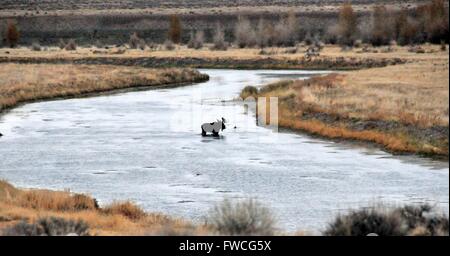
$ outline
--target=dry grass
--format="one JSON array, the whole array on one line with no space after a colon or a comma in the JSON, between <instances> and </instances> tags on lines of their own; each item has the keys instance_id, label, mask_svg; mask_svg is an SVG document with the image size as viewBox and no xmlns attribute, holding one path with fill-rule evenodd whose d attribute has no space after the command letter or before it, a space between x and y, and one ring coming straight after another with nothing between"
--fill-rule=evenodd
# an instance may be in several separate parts
<instances>
[{"instance_id":1,"label":"dry grass","mask_svg":"<svg viewBox=\"0 0 450 256\"><path fill-rule=\"evenodd\" d=\"M184 220L169 217L159 213L149 213L144 211L136 205L130 202L116 202L104 207L97 207L94 199L86 195L69 193L69 192L42 190L21 190L4 181L0 181L0 229L16 224L21 220L25 220L33 222L40 218L54 216L74 220L83 220L89 225L91 234L98 235L161 235L167 233L170 226L170 234L204 234L209 232L207 228L203 226L196 225Z\"/></svg>"},{"instance_id":2,"label":"dry grass","mask_svg":"<svg viewBox=\"0 0 450 256\"><path fill-rule=\"evenodd\" d=\"M441 60L419 61L402 65L356 71L347 73L344 78L331 88L316 86L301 88L302 101L314 104L327 112L331 112L352 118L358 118L370 120L391 120L423 127L429 127L437 125L448 126L449 122L449 64L448 60Z\"/></svg>"},{"instance_id":3,"label":"dry grass","mask_svg":"<svg viewBox=\"0 0 450 256\"><path fill-rule=\"evenodd\" d=\"M411 57L407 64L333 74L304 81L290 81L270 85L262 89L260 94L267 96L277 96L281 99L279 109L279 125L283 127L300 130L331 138L340 138L367 141L383 145L386 149L397 152L407 152L448 156L448 134L439 133L437 139L426 133L438 126L448 130L449 118L449 61L447 52L439 52L416 58ZM365 122L372 121L376 123L380 121L385 122L373 128L354 129L350 123L356 123L360 121ZM400 124L398 128L386 128L391 122ZM323 118L323 113L331 118ZM310 115L305 118L305 113Z\"/></svg>"},{"instance_id":4,"label":"dry grass","mask_svg":"<svg viewBox=\"0 0 450 256\"><path fill-rule=\"evenodd\" d=\"M56 97L65 97L78 96L89 93L102 92L117 89L146 86L152 86L190 82L202 81L208 78L193 69L152 69L136 67L113 66L107 65L72 65L66 64L62 65L42 64L0 64L0 111L6 108L13 107L19 103L37 100L48 99Z\"/></svg>"},{"instance_id":5,"label":"dry grass","mask_svg":"<svg viewBox=\"0 0 450 256\"><path fill-rule=\"evenodd\" d=\"M156 46L156 50L152 49L141 50L139 49L128 49L122 54L116 54L119 48L113 47L99 51L96 47L88 48L79 47L74 51L67 51L61 50L57 47L50 47L42 51L33 51L26 47L12 48L14 49L6 48L0 49L0 57L7 58L31 58L54 59L76 59L94 57L123 58L157 57L162 58L184 58L191 57L205 59L263 59L268 58L292 60L303 58L308 46L298 45L296 53L288 53L287 48L279 47L272 47L268 48L272 54L269 56L260 55L261 48L230 48L226 51L210 51L211 44L206 44L201 49L192 49L185 46L179 46L174 50L166 50L163 45ZM420 46L426 51L423 55L408 51L409 47L397 46L393 47L393 52L386 52L382 50L386 47L377 47L372 49L379 52L361 52L361 48L355 48L348 51L341 51L340 47L336 45L326 45L320 53L320 58L337 58L360 59L390 59L394 57L409 60L446 59L447 52L440 52L440 45L424 45Z\"/></svg>"}]
</instances>

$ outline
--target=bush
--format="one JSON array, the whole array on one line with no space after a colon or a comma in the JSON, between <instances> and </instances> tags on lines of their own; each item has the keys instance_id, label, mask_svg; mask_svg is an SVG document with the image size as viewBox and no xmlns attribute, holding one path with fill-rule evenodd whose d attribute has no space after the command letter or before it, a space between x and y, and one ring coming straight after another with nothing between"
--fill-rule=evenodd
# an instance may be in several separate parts
<instances>
[{"instance_id":1,"label":"bush","mask_svg":"<svg viewBox=\"0 0 450 256\"><path fill-rule=\"evenodd\" d=\"M145 49L147 45L144 39L140 39L138 43L138 48L141 50L145 50Z\"/></svg>"},{"instance_id":2,"label":"bush","mask_svg":"<svg viewBox=\"0 0 450 256\"><path fill-rule=\"evenodd\" d=\"M136 32L131 35L130 34L129 43L129 47L133 49L134 49L138 48L138 44L139 45L141 40L137 34Z\"/></svg>"},{"instance_id":3,"label":"bush","mask_svg":"<svg viewBox=\"0 0 450 256\"><path fill-rule=\"evenodd\" d=\"M170 40L166 40L164 43L164 47L166 50L170 50L170 51L175 49L175 47L174 43Z\"/></svg>"},{"instance_id":4,"label":"bush","mask_svg":"<svg viewBox=\"0 0 450 256\"><path fill-rule=\"evenodd\" d=\"M347 45L351 46L353 43L355 39L358 30L357 27L357 17L351 5L352 4L344 4L341 8L339 13L338 28L338 42L343 45Z\"/></svg>"},{"instance_id":5,"label":"bush","mask_svg":"<svg viewBox=\"0 0 450 256\"><path fill-rule=\"evenodd\" d=\"M225 38L224 31L221 25L219 24L217 24L215 33L213 37L213 44L211 48L209 49L214 50L227 50L228 46L228 44L229 43L225 42Z\"/></svg>"},{"instance_id":6,"label":"bush","mask_svg":"<svg viewBox=\"0 0 450 256\"><path fill-rule=\"evenodd\" d=\"M20 34L15 24L12 20L8 20L7 23L6 40L11 49L17 46L19 40Z\"/></svg>"},{"instance_id":7,"label":"bush","mask_svg":"<svg viewBox=\"0 0 450 256\"><path fill-rule=\"evenodd\" d=\"M40 210L72 211L89 210L95 210L99 208L98 204L96 200L86 195L81 194L59 193L51 193L45 190L31 190L25 192L21 194L18 200L19 205L26 208L30 208Z\"/></svg>"},{"instance_id":8,"label":"bush","mask_svg":"<svg viewBox=\"0 0 450 256\"><path fill-rule=\"evenodd\" d=\"M239 48L250 47L255 46L257 43L257 39L256 34L251 25L249 20L245 18L241 17L238 17L238 20L235 27L235 41Z\"/></svg>"},{"instance_id":9,"label":"bush","mask_svg":"<svg viewBox=\"0 0 450 256\"><path fill-rule=\"evenodd\" d=\"M103 208L103 212L106 214L118 214L128 218L132 220L138 220L146 216L147 215L144 210L143 210L138 206L128 201L124 202L117 202L113 203L110 205Z\"/></svg>"},{"instance_id":10,"label":"bush","mask_svg":"<svg viewBox=\"0 0 450 256\"><path fill-rule=\"evenodd\" d=\"M100 49L103 48L104 45L102 44L100 40L96 40L94 46L95 44L95 47Z\"/></svg>"},{"instance_id":11,"label":"bush","mask_svg":"<svg viewBox=\"0 0 450 256\"><path fill-rule=\"evenodd\" d=\"M243 88L240 94L240 97L245 100L247 97L251 96L255 97L258 92L258 89L254 86L247 86Z\"/></svg>"},{"instance_id":12,"label":"bush","mask_svg":"<svg viewBox=\"0 0 450 256\"><path fill-rule=\"evenodd\" d=\"M449 13L444 0L432 0L431 2L418 8L418 13L422 20L424 31L427 40L432 43L440 43L441 40L448 42L449 24Z\"/></svg>"},{"instance_id":13,"label":"bush","mask_svg":"<svg viewBox=\"0 0 450 256\"><path fill-rule=\"evenodd\" d=\"M33 44L32 42L31 49L31 50L36 51L41 51L41 47L39 43L38 42L34 42Z\"/></svg>"},{"instance_id":14,"label":"bush","mask_svg":"<svg viewBox=\"0 0 450 256\"><path fill-rule=\"evenodd\" d=\"M398 34L397 41L400 45L406 45L414 43L417 43L421 41L419 33L420 32L419 23L411 18L406 17L404 21L405 22L400 23Z\"/></svg>"},{"instance_id":15,"label":"bush","mask_svg":"<svg viewBox=\"0 0 450 256\"><path fill-rule=\"evenodd\" d=\"M220 235L273 235L275 231L274 224L274 220L269 209L264 207L255 200L249 199L250 200L241 201L236 203L232 203L228 200L225 200L220 204L214 207L208 218L208 222Z\"/></svg>"},{"instance_id":16,"label":"bush","mask_svg":"<svg viewBox=\"0 0 450 256\"><path fill-rule=\"evenodd\" d=\"M72 39L71 38L65 46L64 49L69 51L74 50L76 50L77 46L74 40Z\"/></svg>"},{"instance_id":17,"label":"bush","mask_svg":"<svg viewBox=\"0 0 450 256\"><path fill-rule=\"evenodd\" d=\"M422 205L420 206L406 206L390 210L382 209L379 207L367 209L367 208L361 210L353 211L346 215L339 216L328 226L323 235L340 236L365 236L372 233L382 236L424 235L449 235L449 222L448 217L438 215L432 212L432 208L428 205Z\"/></svg>"},{"instance_id":18,"label":"bush","mask_svg":"<svg viewBox=\"0 0 450 256\"><path fill-rule=\"evenodd\" d=\"M392 25L389 21L391 14L387 10L385 6L380 5L375 7L374 8L372 16L372 25L370 37L370 43L375 46L386 45L388 44L392 37Z\"/></svg>"},{"instance_id":19,"label":"bush","mask_svg":"<svg viewBox=\"0 0 450 256\"><path fill-rule=\"evenodd\" d=\"M198 31L194 34L195 33L191 33L191 37L189 42L188 43L188 48L200 49L203 47L204 39L204 32L202 31Z\"/></svg>"},{"instance_id":20,"label":"bush","mask_svg":"<svg viewBox=\"0 0 450 256\"><path fill-rule=\"evenodd\" d=\"M261 48L263 48L272 44L273 38L272 40L273 34L273 27L268 24L267 24L265 20L261 18L258 23L256 31L256 35L257 45Z\"/></svg>"},{"instance_id":21,"label":"bush","mask_svg":"<svg viewBox=\"0 0 450 256\"><path fill-rule=\"evenodd\" d=\"M172 41L173 43L178 44L181 42L181 32L182 28L181 26L181 22L177 15L172 15L170 18L170 22L168 34L168 39Z\"/></svg>"},{"instance_id":22,"label":"bush","mask_svg":"<svg viewBox=\"0 0 450 256\"><path fill-rule=\"evenodd\" d=\"M59 236L70 235L74 234L80 236L89 236L89 226L85 222L81 220L77 221L71 220L67 220L63 218L50 217L48 218L42 218L38 219L35 223L30 224L24 221L22 221L15 225L5 230L2 234L9 236Z\"/></svg>"},{"instance_id":23,"label":"bush","mask_svg":"<svg viewBox=\"0 0 450 256\"><path fill-rule=\"evenodd\" d=\"M325 42L329 44L335 44L338 42L339 34L339 26L336 24L335 24L328 27L325 36Z\"/></svg>"},{"instance_id":24,"label":"bush","mask_svg":"<svg viewBox=\"0 0 450 256\"><path fill-rule=\"evenodd\" d=\"M58 46L61 50L65 48L66 44L64 40L65 39L59 39L58 44Z\"/></svg>"},{"instance_id":25,"label":"bush","mask_svg":"<svg viewBox=\"0 0 450 256\"><path fill-rule=\"evenodd\" d=\"M275 41L278 46L294 46L298 37L297 38L299 28L297 19L294 13L290 12L287 17L281 19L275 27Z\"/></svg>"}]
</instances>

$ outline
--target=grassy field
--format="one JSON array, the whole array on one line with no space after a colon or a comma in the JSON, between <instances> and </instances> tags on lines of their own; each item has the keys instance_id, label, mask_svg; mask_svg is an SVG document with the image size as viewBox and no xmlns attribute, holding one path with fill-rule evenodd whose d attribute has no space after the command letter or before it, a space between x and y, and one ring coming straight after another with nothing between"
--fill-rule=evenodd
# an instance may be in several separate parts
<instances>
[{"instance_id":1,"label":"grassy field","mask_svg":"<svg viewBox=\"0 0 450 256\"><path fill-rule=\"evenodd\" d=\"M105 65L68 65L34 64L19 64L5 63L0 65L0 111L13 107L21 103L39 100L50 99L60 97L75 97L93 93L105 92L118 89L168 85L204 81L209 78L195 70L189 69L152 69L136 67L132 67Z\"/></svg>"},{"instance_id":2,"label":"grassy field","mask_svg":"<svg viewBox=\"0 0 450 256\"><path fill-rule=\"evenodd\" d=\"M280 126L303 131L331 138L342 139L352 139L373 142L381 145L391 151L399 153L406 152L437 156L448 157L449 93L449 66L448 51L437 51L427 54L415 54L403 51L394 54L408 60L406 64L339 73L311 79L304 81L286 81L270 85L260 90L259 96L278 96L280 100ZM367 53L366 57L372 56ZM344 53L348 55L353 53Z\"/></svg>"}]
</instances>

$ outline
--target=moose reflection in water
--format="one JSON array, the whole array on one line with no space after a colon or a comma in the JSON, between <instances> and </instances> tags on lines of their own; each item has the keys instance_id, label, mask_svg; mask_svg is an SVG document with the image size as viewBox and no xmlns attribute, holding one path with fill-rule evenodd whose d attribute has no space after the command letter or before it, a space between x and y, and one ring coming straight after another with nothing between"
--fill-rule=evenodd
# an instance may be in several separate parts
<instances>
[{"instance_id":1,"label":"moose reflection in water","mask_svg":"<svg viewBox=\"0 0 450 256\"><path fill-rule=\"evenodd\" d=\"M201 125L202 132L202 136L206 136L209 131L210 134L211 132L213 136L217 136L219 135L219 131L222 130L226 129L225 123L226 121L222 116L221 120L218 120L214 122L209 123L205 123Z\"/></svg>"}]
</instances>

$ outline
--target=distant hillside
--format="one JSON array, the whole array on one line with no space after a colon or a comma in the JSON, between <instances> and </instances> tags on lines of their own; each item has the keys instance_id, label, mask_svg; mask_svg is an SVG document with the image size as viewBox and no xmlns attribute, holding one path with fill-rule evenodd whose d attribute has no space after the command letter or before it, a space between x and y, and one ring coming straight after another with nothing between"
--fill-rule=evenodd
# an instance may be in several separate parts
<instances>
[{"instance_id":1,"label":"distant hillside","mask_svg":"<svg viewBox=\"0 0 450 256\"><path fill-rule=\"evenodd\" d=\"M156 8L201 8L224 7L251 6L269 6L318 5L337 5L346 2L350 2L354 4L394 3L394 4L410 2L413 3L424 2L420 0L404 1L406 0L0 0L0 10L69 10L92 9L98 10L113 9L133 9Z\"/></svg>"}]
</instances>

